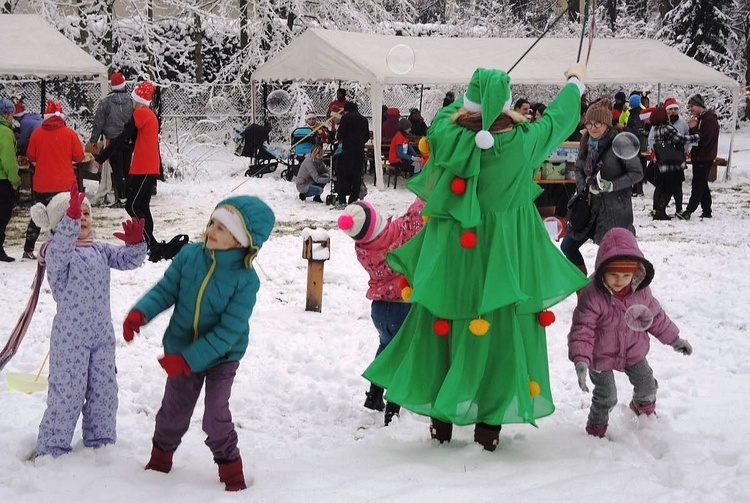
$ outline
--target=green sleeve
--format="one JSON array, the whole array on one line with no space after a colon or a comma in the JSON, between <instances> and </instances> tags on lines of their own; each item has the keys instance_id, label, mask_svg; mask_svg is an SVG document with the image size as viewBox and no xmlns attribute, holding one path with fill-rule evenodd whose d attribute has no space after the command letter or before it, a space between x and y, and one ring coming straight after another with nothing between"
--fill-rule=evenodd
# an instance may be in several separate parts
<instances>
[{"instance_id":1,"label":"green sleeve","mask_svg":"<svg viewBox=\"0 0 750 503\"><path fill-rule=\"evenodd\" d=\"M531 166L537 167L570 136L580 121L580 99L581 95L577 85L573 83L567 83L545 110L541 118L528 125L525 147L525 154Z\"/></svg>"}]
</instances>

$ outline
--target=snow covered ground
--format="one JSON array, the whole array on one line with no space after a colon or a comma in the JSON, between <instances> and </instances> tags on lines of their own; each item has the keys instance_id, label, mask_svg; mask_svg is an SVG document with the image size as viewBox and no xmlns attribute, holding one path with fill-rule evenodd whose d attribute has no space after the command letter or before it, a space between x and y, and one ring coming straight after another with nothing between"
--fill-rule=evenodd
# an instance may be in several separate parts
<instances>
[{"instance_id":1,"label":"snow covered ground","mask_svg":"<svg viewBox=\"0 0 750 503\"><path fill-rule=\"evenodd\" d=\"M750 130L738 135L732 180L713 183L714 219L652 223L649 197L634 199L639 242L656 269L653 291L696 351L687 358L654 340L649 360L659 381L658 418L636 418L627 407L632 389L623 374L617 376L621 402L613 410L607 439L594 439L583 432L591 396L579 391L573 366L567 359L566 337L575 300L572 296L554 308L558 321L548 329L549 358L557 411L534 426L510 425L503 428L499 450L490 454L472 441L472 428L457 428L452 443L440 446L429 440L428 419L405 412L387 428L381 427L382 415L362 408L368 384L360 375L376 353L377 338L365 296L367 276L356 260L351 239L331 229L331 260L325 264L323 313L305 312L306 261L301 258L303 228L335 229L337 213L325 205L299 201L293 184L279 179L280 170L259 180L243 178L245 160L221 151L195 151L187 179L160 184L153 204L158 239L185 232L197 240L215 203L231 193L259 195L276 211L278 225L258 257L263 284L251 323L251 342L236 379L231 403L250 489L238 494L224 493L201 429L200 403L169 475L142 470L149 455L155 414L160 404L166 376L155 359L161 354L160 339L169 317L167 312L145 327L132 345L120 339L122 321L131 306L162 274L168 263L147 263L136 272L113 272L113 321L117 332L120 397L117 445L95 451L83 447L77 432L72 453L58 459L29 460L45 405L45 392L28 395L7 389L4 377L0 382L0 501L17 503L50 501L111 502L153 501L163 503L215 501L318 502L405 501L414 502L499 501L576 502L582 501L727 502L750 501L750 330L747 311L750 301ZM4 344L27 300L35 266L30 260L0 265L0 343ZM45 282L38 308L19 352L4 371L36 373L46 353L55 305ZM388 214L401 214L413 198L402 185L381 191L371 187L368 199ZM109 240L125 215L124 210L94 208L94 226L100 239ZM12 256L20 257L28 209L15 213L5 248ZM596 249L590 242L582 250L591 269ZM723 133L719 155L728 153L728 134Z\"/></svg>"}]
</instances>

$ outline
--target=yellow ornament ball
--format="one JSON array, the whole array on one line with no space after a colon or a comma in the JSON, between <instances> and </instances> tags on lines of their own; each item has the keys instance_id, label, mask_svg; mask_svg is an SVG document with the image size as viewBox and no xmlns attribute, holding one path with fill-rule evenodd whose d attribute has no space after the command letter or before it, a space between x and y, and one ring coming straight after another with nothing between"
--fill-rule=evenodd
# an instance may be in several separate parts
<instances>
[{"instance_id":1,"label":"yellow ornament ball","mask_svg":"<svg viewBox=\"0 0 750 503\"><path fill-rule=\"evenodd\" d=\"M422 215L422 218L425 223L427 223L429 221L430 217L427 215Z\"/></svg>"},{"instance_id":2,"label":"yellow ornament ball","mask_svg":"<svg viewBox=\"0 0 750 503\"><path fill-rule=\"evenodd\" d=\"M539 395L541 391L541 389L538 383L534 381L530 381L529 384L529 390L531 397L535 397Z\"/></svg>"},{"instance_id":3,"label":"yellow ornament ball","mask_svg":"<svg viewBox=\"0 0 750 503\"><path fill-rule=\"evenodd\" d=\"M418 143L418 148L421 153L426 154L430 152L429 144L426 137L421 137Z\"/></svg>"},{"instance_id":4,"label":"yellow ornament ball","mask_svg":"<svg viewBox=\"0 0 750 503\"><path fill-rule=\"evenodd\" d=\"M480 318L478 318L471 321L469 327L470 330L474 335L481 336L485 335L488 331L490 326L490 322Z\"/></svg>"},{"instance_id":5,"label":"yellow ornament ball","mask_svg":"<svg viewBox=\"0 0 750 503\"><path fill-rule=\"evenodd\" d=\"M413 291L412 287L407 286L401 290L401 294L402 300L406 301L410 299L412 295Z\"/></svg>"}]
</instances>

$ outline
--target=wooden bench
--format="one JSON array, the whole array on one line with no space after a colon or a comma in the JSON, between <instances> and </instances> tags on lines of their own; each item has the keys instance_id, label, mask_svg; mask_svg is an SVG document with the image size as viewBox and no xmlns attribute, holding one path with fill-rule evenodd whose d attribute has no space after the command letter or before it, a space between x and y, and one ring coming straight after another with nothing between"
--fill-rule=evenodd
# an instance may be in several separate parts
<instances>
[{"instance_id":1,"label":"wooden bench","mask_svg":"<svg viewBox=\"0 0 750 503\"><path fill-rule=\"evenodd\" d=\"M722 157L716 157L709 171L708 178L708 182L713 182L717 180L718 174L718 166L726 167L728 163L727 159ZM689 158L686 162L687 164L692 165L692 162Z\"/></svg>"},{"instance_id":2,"label":"wooden bench","mask_svg":"<svg viewBox=\"0 0 750 503\"><path fill-rule=\"evenodd\" d=\"M391 139L381 139L381 149L380 156L382 160L384 174L387 178L387 182L386 186L389 186L392 178L394 182L393 187L396 188L397 180L399 173L397 169L388 163L391 143ZM366 161L371 172L374 172L375 162L373 134L370 130L370 139L365 145L365 153ZM422 136L408 135L407 138L410 144L417 149L418 143Z\"/></svg>"}]
</instances>

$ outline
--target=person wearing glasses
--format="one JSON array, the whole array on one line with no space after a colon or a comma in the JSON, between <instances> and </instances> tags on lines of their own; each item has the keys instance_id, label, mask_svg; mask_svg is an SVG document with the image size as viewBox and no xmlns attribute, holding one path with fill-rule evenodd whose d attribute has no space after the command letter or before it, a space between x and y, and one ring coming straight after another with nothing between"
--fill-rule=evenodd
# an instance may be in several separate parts
<instances>
[{"instance_id":1,"label":"person wearing glasses","mask_svg":"<svg viewBox=\"0 0 750 503\"><path fill-rule=\"evenodd\" d=\"M568 222L565 236L561 244L561 250L566 257L583 272L587 274L585 262L580 252L580 247L591 238L598 245L606 232L615 227L626 228L635 235L633 211L630 188L643 179L643 170L637 155L629 160L618 157L612 149L612 143L619 131L612 127L612 103L607 97L589 106L585 116L584 124L585 130L581 138L575 174L577 192L589 187L590 216L585 226L574 230Z\"/></svg>"}]
</instances>

